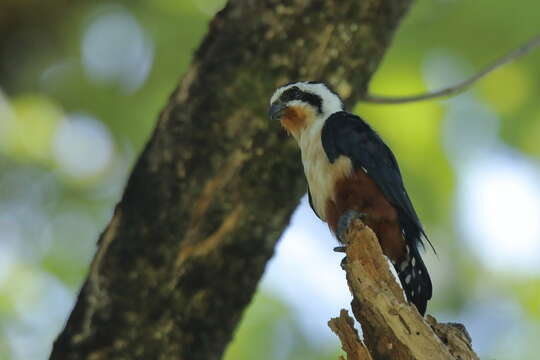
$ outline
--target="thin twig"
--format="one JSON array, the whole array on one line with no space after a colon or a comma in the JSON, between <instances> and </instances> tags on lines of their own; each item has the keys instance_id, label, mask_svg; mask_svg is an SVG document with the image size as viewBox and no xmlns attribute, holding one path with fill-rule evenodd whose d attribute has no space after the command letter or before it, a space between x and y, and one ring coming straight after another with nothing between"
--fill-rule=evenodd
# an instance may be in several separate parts
<instances>
[{"instance_id":1,"label":"thin twig","mask_svg":"<svg viewBox=\"0 0 540 360\"><path fill-rule=\"evenodd\" d=\"M454 85L431 92L408 96L388 96L372 94L366 94L361 101L369 103L384 104L399 104L426 100L435 98L452 96L465 90L478 81L490 73L502 66L528 53L532 50L540 45L540 33L538 35L525 44L502 57L476 74L465 80Z\"/></svg>"}]
</instances>

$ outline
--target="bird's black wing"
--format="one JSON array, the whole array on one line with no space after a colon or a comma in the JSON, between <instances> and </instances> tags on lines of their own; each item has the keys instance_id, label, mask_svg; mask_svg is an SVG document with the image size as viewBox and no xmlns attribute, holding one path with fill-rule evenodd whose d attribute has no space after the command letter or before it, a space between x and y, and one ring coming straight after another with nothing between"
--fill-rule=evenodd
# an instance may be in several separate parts
<instances>
[{"instance_id":1,"label":"bird's black wing","mask_svg":"<svg viewBox=\"0 0 540 360\"><path fill-rule=\"evenodd\" d=\"M408 245L407 256L403 262L395 265L402 284L409 300L414 303L422 314L425 312L427 300L431 299L432 291L431 281L416 246L422 244L422 235L429 242L411 202L405 189L399 167L393 153L374 130L358 116L345 112L338 112L331 115L326 121L322 131L322 144L329 161L333 163L340 156L346 156L350 158L355 170L363 170L372 178L381 190L387 200L396 208L405 240Z\"/></svg>"},{"instance_id":2,"label":"bird's black wing","mask_svg":"<svg viewBox=\"0 0 540 360\"><path fill-rule=\"evenodd\" d=\"M364 170L375 181L389 202L400 210L415 226L419 232L425 236L421 224L405 189L399 167L393 153L374 130L358 116L345 112L338 112L331 115L326 121L322 131L322 144L328 158L332 164L341 154L351 159L355 170Z\"/></svg>"}]
</instances>

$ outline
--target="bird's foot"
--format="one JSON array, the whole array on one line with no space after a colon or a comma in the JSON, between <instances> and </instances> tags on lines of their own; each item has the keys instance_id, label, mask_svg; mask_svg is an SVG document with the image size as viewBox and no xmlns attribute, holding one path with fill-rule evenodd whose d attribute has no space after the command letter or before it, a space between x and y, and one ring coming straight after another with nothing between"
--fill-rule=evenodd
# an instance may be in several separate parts
<instances>
[{"instance_id":1,"label":"bird's foot","mask_svg":"<svg viewBox=\"0 0 540 360\"><path fill-rule=\"evenodd\" d=\"M348 210L340 217L337 224L336 235L340 242L345 243L345 238L346 232L352 221L356 219L365 219L367 216L367 214L358 212L353 210ZM336 251L336 249L333 250Z\"/></svg>"},{"instance_id":2,"label":"bird's foot","mask_svg":"<svg viewBox=\"0 0 540 360\"><path fill-rule=\"evenodd\" d=\"M347 256L343 257L343 258L340 263L340 268L341 266L342 270L346 270L347 260Z\"/></svg>"},{"instance_id":3,"label":"bird's foot","mask_svg":"<svg viewBox=\"0 0 540 360\"><path fill-rule=\"evenodd\" d=\"M336 246L338 247L334 247L333 251L339 253L345 253L346 251L346 246ZM344 271L346 268L347 257L345 256L341 261L340 266Z\"/></svg>"}]
</instances>

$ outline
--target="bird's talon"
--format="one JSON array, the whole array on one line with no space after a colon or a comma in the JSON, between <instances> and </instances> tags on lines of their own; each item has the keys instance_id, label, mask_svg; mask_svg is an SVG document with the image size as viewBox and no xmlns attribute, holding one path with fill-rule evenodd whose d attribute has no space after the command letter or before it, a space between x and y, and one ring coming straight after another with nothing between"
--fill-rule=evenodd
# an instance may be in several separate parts
<instances>
[{"instance_id":1,"label":"bird's talon","mask_svg":"<svg viewBox=\"0 0 540 360\"><path fill-rule=\"evenodd\" d=\"M340 265L341 269L342 267L342 270L346 270L347 260L347 256L346 256L341 260Z\"/></svg>"},{"instance_id":2,"label":"bird's talon","mask_svg":"<svg viewBox=\"0 0 540 360\"><path fill-rule=\"evenodd\" d=\"M333 250L335 252L342 253L346 252L346 246L336 246L338 247L334 247Z\"/></svg>"},{"instance_id":3,"label":"bird's talon","mask_svg":"<svg viewBox=\"0 0 540 360\"><path fill-rule=\"evenodd\" d=\"M336 231L336 235L340 242L345 243L345 233L349 226L352 221L356 219L365 219L367 216L367 214L358 212L353 210L348 210L339 218Z\"/></svg>"}]
</instances>

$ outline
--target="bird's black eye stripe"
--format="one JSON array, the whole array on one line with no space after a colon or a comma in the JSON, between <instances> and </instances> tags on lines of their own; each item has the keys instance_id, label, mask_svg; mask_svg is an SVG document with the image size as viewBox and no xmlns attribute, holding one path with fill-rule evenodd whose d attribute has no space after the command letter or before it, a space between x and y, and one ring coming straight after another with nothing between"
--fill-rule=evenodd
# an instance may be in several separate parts
<instances>
[{"instance_id":1,"label":"bird's black eye stripe","mask_svg":"<svg viewBox=\"0 0 540 360\"><path fill-rule=\"evenodd\" d=\"M280 97L280 101L286 102L294 100L299 100L301 96L302 93L298 87L293 87L283 92L283 93Z\"/></svg>"},{"instance_id":2,"label":"bird's black eye stripe","mask_svg":"<svg viewBox=\"0 0 540 360\"><path fill-rule=\"evenodd\" d=\"M320 96L310 93L302 91L296 86L287 90L280 96L280 100L285 103L290 102L288 101L298 100L309 104L316 108L319 113L322 113L322 100Z\"/></svg>"},{"instance_id":3,"label":"bird's black eye stripe","mask_svg":"<svg viewBox=\"0 0 540 360\"><path fill-rule=\"evenodd\" d=\"M319 113L322 113L322 100L320 96L314 94L308 93L302 93L300 100L310 104L314 107L316 108Z\"/></svg>"}]
</instances>

